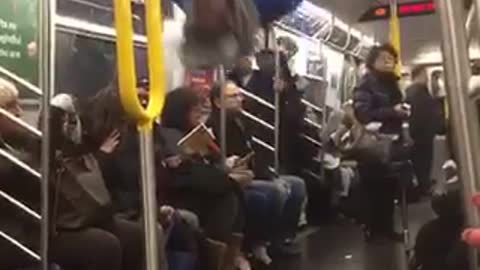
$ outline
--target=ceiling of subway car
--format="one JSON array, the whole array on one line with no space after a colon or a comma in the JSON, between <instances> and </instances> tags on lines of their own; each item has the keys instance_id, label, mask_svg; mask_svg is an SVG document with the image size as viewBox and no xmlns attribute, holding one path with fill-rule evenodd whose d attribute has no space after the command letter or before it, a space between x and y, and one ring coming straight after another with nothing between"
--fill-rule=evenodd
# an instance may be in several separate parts
<instances>
[{"instance_id":1,"label":"ceiling of subway car","mask_svg":"<svg viewBox=\"0 0 480 270\"><path fill-rule=\"evenodd\" d=\"M402 61L407 65L417 62L432 62L439 61L440 49L441 31L440 20L438 14L427 15L414 17L401 18L402 57ZM388 4L390 0L312 0L318 5L325 8L334 13L339 18L348 24L375 38L378 42L388 41L388 20L363 23L357 23L360 16L371 7ZM415 2L415 0L398 0L399 3L410 2Z\"/></svg>"}]
</instances>

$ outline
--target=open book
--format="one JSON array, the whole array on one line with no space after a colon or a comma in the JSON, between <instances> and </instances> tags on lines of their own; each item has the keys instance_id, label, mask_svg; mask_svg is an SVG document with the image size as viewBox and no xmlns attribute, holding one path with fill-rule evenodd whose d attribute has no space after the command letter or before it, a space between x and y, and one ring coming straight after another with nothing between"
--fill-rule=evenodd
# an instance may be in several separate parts
<instances>
[{"instance_id":1,"label":"open book","mask_svg":"<svg viewBox=\"0 0 480 270\"><path fill-rule=\"evenodd\" d=\"M213 154L219 154L220 150L218 146L215 142L215 138L211 131L202 123L196 127L181 139L179 140L178 144L186 155L196 155L205 156Z\"/></svg>"}]
</instances>

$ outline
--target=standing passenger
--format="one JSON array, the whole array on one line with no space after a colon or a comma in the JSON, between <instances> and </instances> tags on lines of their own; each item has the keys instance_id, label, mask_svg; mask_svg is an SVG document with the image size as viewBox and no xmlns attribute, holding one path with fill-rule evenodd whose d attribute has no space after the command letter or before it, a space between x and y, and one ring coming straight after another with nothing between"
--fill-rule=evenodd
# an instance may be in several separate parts
<instances>
[{"instance_id":1,"label":"standing passenger","mask_svg":"<svg viewBox=\"0 0 480 270\"><path fill-rule=\"evenodd\" d=\"M406 100L411 106L410 133L414 143L412 158L415 173L420 184L419 188L421 193L428 194L431 184L430 174L432 165L433 155L433 144L434 138L439 128L438 124L440 120L440 112L437 113L437 103L430 93L428 86L428 76L425 66L417 66L412 71L413 84L408 87L406 91L407 98Z\"/></svg>"},{"instance_id":2,"label":"standing passenger","mask_svg":"<svg viewBox=\"0 0 480 270\"><path fill-rule=\"evenodd\" d=\"M408 118L409 112L402 103L403 99L398 83L398 78L394 72L398 57L397 52L390 44L373 47L367 58L367 67L369 71L362 79L354 91L354 109L356 118L364 125L375 122L381 123L380 132L385 134L400 135L402 130L402 121ZM394 200L396 181L391 175L388 165L359 161L359 173L368 198L368 213L366 235L367 240L385 240L392 239L397 240L401 239L400 235L394 232Z\"/></svg>"}]
</instances>

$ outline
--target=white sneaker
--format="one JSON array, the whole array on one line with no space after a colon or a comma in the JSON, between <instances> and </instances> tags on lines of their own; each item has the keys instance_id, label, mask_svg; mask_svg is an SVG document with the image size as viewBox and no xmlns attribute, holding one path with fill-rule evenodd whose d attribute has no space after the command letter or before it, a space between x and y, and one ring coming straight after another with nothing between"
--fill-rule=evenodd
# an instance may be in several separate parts
<instances>
[{"instance_id":1,"label":"white sneaker","mask_svg":"<svg viewBox=\"0 0 480 270\"><path fill-rule=\"evenodd\" d=\"M235 268L239 270L251 270L250 262L242 255L240 255L235 258L234 263Z\"/></svg>"},{"instance_id":2,"label":"white sneaker","mask_svg":"<svg viewBox=\"0 0 480 270\"><path fill-rule=\"evenodd\" d=\"M259 260L259 261L268 266L269 265L272 263L272 259L271 258L268 254L266 246L262 245L255 247L252 252L255 259Z\"/></svg>"}]
</instances>

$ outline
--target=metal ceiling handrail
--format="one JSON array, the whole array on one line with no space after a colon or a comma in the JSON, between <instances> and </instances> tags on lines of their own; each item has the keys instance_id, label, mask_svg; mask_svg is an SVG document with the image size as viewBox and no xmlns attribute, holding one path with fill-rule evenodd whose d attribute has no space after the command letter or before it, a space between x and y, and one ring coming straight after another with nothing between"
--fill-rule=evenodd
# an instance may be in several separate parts
<instances>
[{"instance_id":1,"label":"metal ceiling handrail","mask_svg":"<svg viewBox=\"0 0 480 270\"><path fill-rule=\"evenodd\" d=\"M323 41L322 36L321 38L321 34L326 32L327 30L327 36L331 29L331 25L328 21L324 26L322 26L320 30L314 35L314 38L318 39L319 41Z\"/></svg>"},{"instance_id":2,"label":"metal ceiling handrail","mask_svg":"<svg viewBox=\"0 0 480 270\"><path fill-rule=\"evenodd\" d=\"M244 110L242 110L242 114L246 117L259 124L273 131L275 130L275 128L274 126L259 118Z\"/></svg>"},{"instance_id":3,"label":"metal ceiling handrail","mask_svg":"<svg viewBox=\"0 0 480 270\"><path fill-rule=\"evenodd\" d=\"M113 8L106 6L105 6L82 0L67 0L69 1L78 4L82 5L99 10L109 12L113 14L114 10ZM132 14L133 19L139 21L141 20L141 17L135 14Z\"/></svg>"},{"instance_id":4,"label":"metal ceiling handrail","mask_svg":"<svg viewBox=\"0 0 480 270\"><path fill-rule=\"evenodd\" d=\"M469 46L473 36L472 28L473 30L473 23L475 22L476 18L476 4L472 2L472 4L469 10L465 25L467 37L467 43ZM480 95L480 87L469 87L469 95L471 98L477 100Z\"/></svg>"},{"instance_id":5,"label":"metal ceiling handrail","mask_svg":"<svg viewBox=\"0 0 480 270\"><path fill-rule=\"evenodd\" d=\"M7 159L17 166L23 169L29 173L33 176L39 179L41 179L41 174L37 171L29 166L29 165L17 158L13 155L7 151L1 148L0 149L0 156L1 156Z\"/></svg>"},{"instance_id":6,"label":"metal ceiling handrail","mask_svg":"<svg viewBox=\"0 0 480 270\"><path fill-rule=\"evenodd\" d=\"M252 139L253 142L271 151L272 152L276 152L274 147L267 143L257 137L253 136Z\"/></svg>"},{"instance_id":7,"label":"metal ceiling handrail","mask_svg":"<svg viewBox=\"0 0 480 270\"><path fill-rule=\"evenodd\" d=\"M467 37L467 40L469 43L472 37L472 32L473 24L475 20L476 11L475 7L475 3L472 2L472 4L469 10L466 21L465 25Z\"/></svg>"},{"instance_id":8,"label":"metal ceiling handrail","mask_svg":"<svg viewBox=\"0 0 480 270\"><path fill-rule=\"evenodd\" d=\"M358 45L357 45L355 49L354 47L353 54L356 58L357 57L360 55L361 51L363 49L363 45L365 38L365 36L366 35L362 34Z\"/></svg>"},{"instance_id":9,"label":"metal ceiling handrail","mask_svg":"<svg viewBox=\"0 0 480 270\"><path fill-rule=\"evenodd\" d=\"M301 32L280 22L274 22L274 26L275 26L282 29L283 30L290 33L301 37L313 42L317 42L320 40L318 39L317 39Z\"/></svg>"},{"instance_id":10,"label":"metal ceiling handrail","mask_svg":"<svg viewBox=\"0 0 480 270\"><path fill-rule=\"evenodd\" d=\"M38 220L41 220L41 215L36 212L24 204L17 200L13 197L6 193L0 190L0 197L2 197L6 200L34 218Z\"/></svg>"},{"instance_id":11,"label":"metal ceiling handrail","mask_svg":"<svg viewBox=\"0 0 480 270\"><path fill-rule=\"evenodd\" d=\"M254 94L244 89L240 88L240 92L247 97L252 99L259 103L260 104L273 110L275 110L275 106L269 102L262 98L257 95Z\"/></svg>"},{"instance_id":12,"label":"metal ceiling handrail","mask_svg":"<svg viewBox=\"0 0 480 270\"><path fill-rule=\"evenodd\" d=\"M301 99L301 102L305 105L320 113L323 113L323 109L310 102L305 99Z\"/></svg>"},{"instance_id":13,"label":"metal ceiling handrail","mask_svg":"<svg viewBox=\"0 0 480 270\"><path fill-rule=\"evenodd\" d=\"M21 250L28 255L38 261L42 260L41 259L40 255L36 253L18 241L17 240L6 233L0 230L0 237L4 238L4 239L20 249Z\"/></svg>"},{"instance_id":14,"label":"metal ceiling handrail","mask_svg":"<svg viewBox=\"0 0 480 270\"><path fill-rule=\"evenodd\" d=\"M108 35L104 35L97 33L93 31L88 31L85 29L78 29L72 28L68 26L57 25L56 30L57 31L62 32L68 34L77 35L83 37L100 40L103 41L112 42L112 43L116 42L116 37L115 37ZM146 48L147 44L143 41L135 40L135 46L142 48Z\"/></svg>"},{"instance_id":15,"label":"metal ceiling handrail","mask_svg":"<svg viewBox=\"0 0 480 270\"><path fill-rule=\"evenodd\" d=\"M342 49L342 50L347 51L348 48L350 44L352 39L351 26L349 26L349 28L347 32L347 39L345 45Z\"/></svg>"},{"instance_id":16,"label":"metal ceiling handrail","mask_svg":"<svg viewBox=\"0 0 480 270\"><path fill-rule=\"evenodd\" d=\"M306 74L300 76L307 78L308 79L309 79L322 82L326 82L326 79L322 76L311 74L306 73Z\"/></svg>"},{"instance_id":17,"label":"metal ceiling handrail","mask_svg":"<svg viewBox=\"0 0 480 270\"><path fill-rule=\"evenodd\" d=\"M113 14L113 8L90 2L82 0L68 0L68 1L83 5L97 9L105 11L112 12Z\"/></svg>"},{"instance_id":18,"label":"metal ceiling handrail","mask_svg":"<svg viewBox=\"0 0 480 270\"><path fill-rule=\"evenodd\" d=\"M55 22L58 28L56 29L65 31L66 29L73 30L85 35L89 35L92 37L103 39L107 38L111 41L115 41L117 36L116 32L114 28L86 21L71 17L66 16L56 15L55 18ZM145 35L134 34L133 38L135 43L138 44L146 45L147 39Z\"/></svg>"},{"instance_id":19,"label":"metal ceiling handrail","mask_svg":"<svg viewBox=\"0 0 480 270\"><path fill-rule=\"evenodd\" d=\"M326 41L327 45L336 50L339 52L344 53L351 53L345 50L341 47L337 45L331 41L327 41L327 43Z\"/></svg>"},{"instance_id":20,"label":"metal ceiling handrail","mask_svg":"<svg viewBox=\"0 0 480 270\"><path fill-rule=\"evenodd\" d=\"M335 15L333 12L331 15L332 17L329 31L324 40L322 40L326 43L328 42L333 34L334 29L335 25L335 19L336 21Z\"/></svg>"},{"instance_id":21,"label":"metal ceiling handrail","mask_svg":"<svg viewBox=\"0 0 480 270\"><path fill-rule=\"evenodd\" d=\"M42 90L38 87L36 86L24 79L2 66L0 66L0 72L1 74L6 76L10 79L15 81L17 83L24 87L30 91L40 96L42 96Z\"/></svg>"},{"instance_id":22,"label":"metal ceiling handrail","mask_svg":"<svg viewBox=\"0 0 480 270\"><path fill-rule=\"evenodd\" d=\"M33 127L27 123L23 120L15 116L6 110L2 108L0 108L0 115L5 117L19 126L30 133L38 138L41 138L42 136L42 132L39 130Z\"/></svg>"},{"instance_id":23,"label":"metal ceiling handrail","mask_svg":"<svg viewBox=\"0 0 480 270\"><path fill-rule=\"evenodd\" d=\"M322 130L322 125L319 124L305 117L304 120L305 122L314 127L320 130Z\"/></svg>"}]
</instances>

